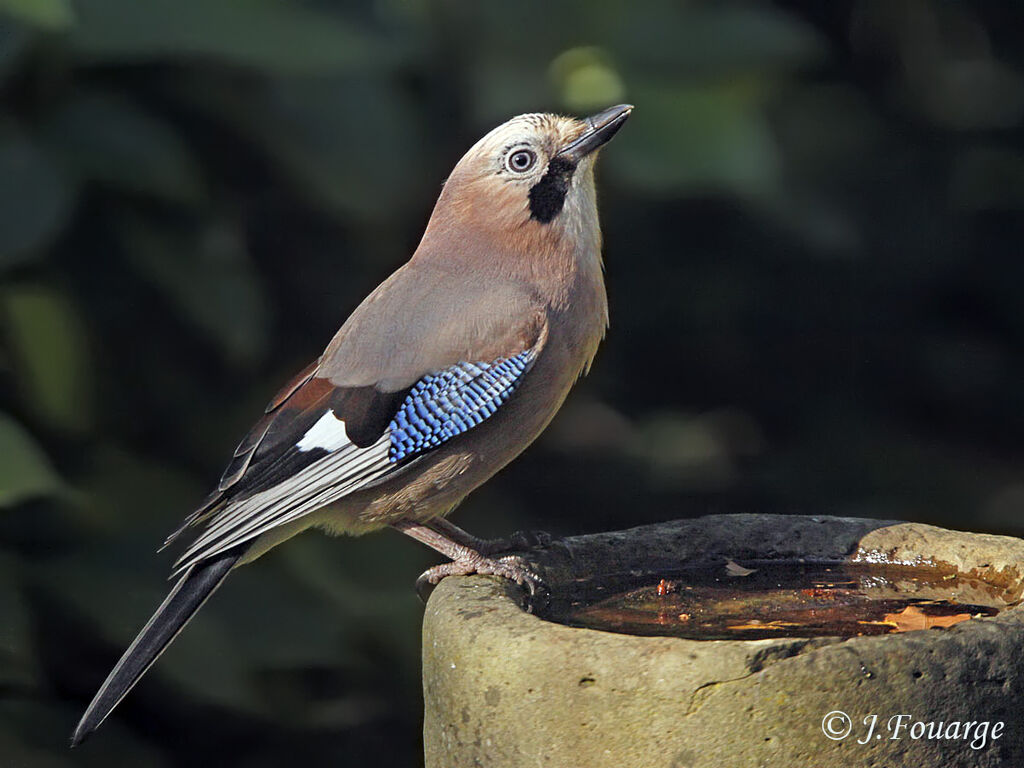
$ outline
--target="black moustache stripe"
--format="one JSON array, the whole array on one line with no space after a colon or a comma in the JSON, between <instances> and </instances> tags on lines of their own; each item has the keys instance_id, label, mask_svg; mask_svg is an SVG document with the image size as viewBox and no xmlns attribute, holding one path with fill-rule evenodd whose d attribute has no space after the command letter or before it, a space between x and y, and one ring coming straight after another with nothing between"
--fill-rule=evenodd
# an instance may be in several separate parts
<instances>
[{"instance_id":1,"label":"black moustache stripe","mask_svg":"<svg viewBox=\"0 0 1024 768\"><path fill-rule=\"evenodd\" d=\"M573 174L576 168L576 164L569 160L555 156L549 163L543 178L529 190L529 205L531 213L531 218L543 223L549 223L559 214L563 207Z\"/></svg>"}]
</instances>

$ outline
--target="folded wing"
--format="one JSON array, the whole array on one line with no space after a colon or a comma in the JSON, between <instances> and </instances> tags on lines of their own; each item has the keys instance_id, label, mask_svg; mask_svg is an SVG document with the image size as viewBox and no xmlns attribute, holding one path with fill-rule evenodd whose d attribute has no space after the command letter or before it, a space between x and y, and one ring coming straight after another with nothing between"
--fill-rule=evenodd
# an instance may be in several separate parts
<instances>
[{"instance_id":1,"label":"folded wing","mask_svg":"<svg viewBox=\"0 0 1024 768\"><path fill-rule=\"evenodd\" d=\"M391 393L371 387L343 388L317 376L314 370L271 409L240 445L220 487L218 497L197 510L178 533L188 527L205 523L203 529L174 566L178 572L233 548L398 471L409 462L455 438L491 417L514 393L540 353L541 339L534 346L491 361L462 361L420 377L412 386Z\"/></svg>"}]
</instances>

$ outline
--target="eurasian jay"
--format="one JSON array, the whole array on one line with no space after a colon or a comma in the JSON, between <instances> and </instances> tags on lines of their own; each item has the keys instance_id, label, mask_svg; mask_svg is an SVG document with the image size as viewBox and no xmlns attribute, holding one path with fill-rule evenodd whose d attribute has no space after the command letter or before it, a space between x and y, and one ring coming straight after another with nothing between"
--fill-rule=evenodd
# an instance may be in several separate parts
<instances>
[{"instance_id":1,"label":"eurasian jay","mask_svg":"<svg viewBox=\"0 0 1024 768\"><path fill-rule=\"evenodd\" d=\"M619 105L582 120L547 114L520 114L484 136L460 160L445 183L421 241L411 259L368 296L342 326L320 357L280 390L236 450L217 487L164 544L199 529L174 566L179 581L100 687L71 738L75 746L97 728L231 571L305 529L316 526L333 533L359 534L391 525L452 559L420 577L434 584L447 574L494 574L532 585L537 579L514 557L492 557L482 543L444 518L468 494L524 450L550 422L576 380L588 370L608 323L594 178L596 151L613 137L631 113L631 105Z\"/></svg>"}]
</instances>

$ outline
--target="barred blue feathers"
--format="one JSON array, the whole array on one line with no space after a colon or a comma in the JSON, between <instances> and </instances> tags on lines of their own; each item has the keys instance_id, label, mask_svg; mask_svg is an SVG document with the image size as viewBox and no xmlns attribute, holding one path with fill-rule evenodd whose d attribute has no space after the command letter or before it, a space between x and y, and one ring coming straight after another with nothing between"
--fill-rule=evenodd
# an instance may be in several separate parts
<instances>
[{"instance_id":1,"label":"barred blue feathers","mask_svg":"<svg viewBox=\"0 0 1024 768\"><path fill-rule=\"evenodd\" d=\"M501 358L491 363L459 363L449 368L422 378L414 385L390 424L390 441L389 460L394 463L433 448L479 424L492 415L513 393L536 355L535 349L528 349L511 358Z\"/></svg>"}]
</instances>

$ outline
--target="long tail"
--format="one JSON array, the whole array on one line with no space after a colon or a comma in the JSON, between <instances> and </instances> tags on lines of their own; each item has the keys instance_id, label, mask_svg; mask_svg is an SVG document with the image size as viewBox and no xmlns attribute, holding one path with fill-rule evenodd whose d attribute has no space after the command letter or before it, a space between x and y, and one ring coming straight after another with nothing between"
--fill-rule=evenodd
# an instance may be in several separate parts
<instances>
[{"instance_id":1,"label":"long tail","mask_svg":"<svg viewBox=\"0 0 1024 768\"><path fill-rule=\"evenodd\" d=\"M77 746L99 727L109 714L157 659L209 597L220 585L245 550L234 549L210 560L198 563L181 578L115 666L97 692L80 720L71 739L72 747Z\"/></svg>"}]
</instances>

